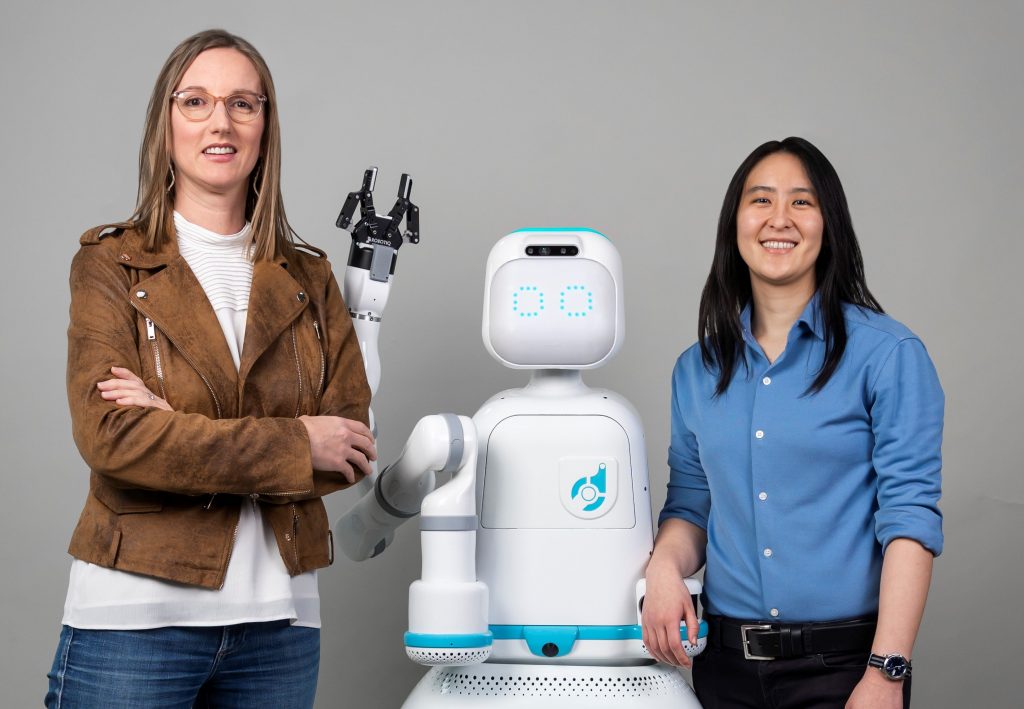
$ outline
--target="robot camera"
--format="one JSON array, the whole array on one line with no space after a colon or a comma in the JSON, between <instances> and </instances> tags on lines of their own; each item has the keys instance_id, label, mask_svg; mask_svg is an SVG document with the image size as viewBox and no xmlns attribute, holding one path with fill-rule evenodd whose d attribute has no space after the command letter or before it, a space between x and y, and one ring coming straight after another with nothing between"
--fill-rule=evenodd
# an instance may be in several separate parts
<instances>
[{"instance_id":1,"label":"robot camera","mask_svg":"<svg viewBox=\"0 0 1024 709\"><path fill-rule=\"evenodd\" d=\"M573 245L532 245L526 247L526 256L577 256L579 252L578 247Z\"/></svg>"}]
</instances>

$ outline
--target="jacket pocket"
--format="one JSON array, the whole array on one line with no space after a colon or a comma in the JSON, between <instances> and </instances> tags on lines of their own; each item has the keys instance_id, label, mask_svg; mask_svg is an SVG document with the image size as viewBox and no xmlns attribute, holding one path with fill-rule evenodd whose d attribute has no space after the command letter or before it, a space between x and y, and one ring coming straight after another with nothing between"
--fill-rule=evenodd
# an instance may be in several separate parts
<instances>
[{"instance_id":1,"label":"jacket pocket","mask_svg":"<svg viewBox=\"0 0 1024 709\"><path fill-rule=\"evenodd\" d=\"M93 492L96 498L116 514L132 514L158 512L163 509L163 503L158 497L161 493L151 491L115 488L107 485L99 484L94 487Z\"/></svg>"}]
</instances>

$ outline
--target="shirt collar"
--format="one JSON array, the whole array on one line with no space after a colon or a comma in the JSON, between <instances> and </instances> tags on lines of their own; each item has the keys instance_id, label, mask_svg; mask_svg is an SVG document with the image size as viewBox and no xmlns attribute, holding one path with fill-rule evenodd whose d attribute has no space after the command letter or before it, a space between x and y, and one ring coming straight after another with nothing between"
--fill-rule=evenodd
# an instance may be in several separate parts
<instances>
[{"instance_id":1,"label":"shirt collar","mask_svg":"<svg viewBox=\"0 0 1024 709\"><path fill-rule=\"evenodd\" d=\"M823 317L821 310L821 300L820 291L815 291L798 320L798 323L804 326L807 330L811 332L820 340L824 341Z\"/></svg>"},{"instance_id":2,"label":"shirt collar","mask_svg":"<svg viewBox=\"0 0 1024 709\"><path fill-rule=\"evenodd\" d=\"M746 303L740 314L741 331L745 342L749 345L757 347L756 341L752 334L751 327L752 300Z\"/></svg>"},{"instance_id":3,"label":"shirt collar","mask_svg":"<svg viewBox=\"0 0 1024 709\"><path fill-rule=\"evenodd\" d=\"M824 341L823 317L822 317L819 291L815 291L798 319L797 324L802 326L808 331L812 333L820 340ZM756 346L756 341L752 334L751 327L751 319L752 301L748 301L740 313L740 321L744 340L749 344Z\"/></svg>"}]
</instances>

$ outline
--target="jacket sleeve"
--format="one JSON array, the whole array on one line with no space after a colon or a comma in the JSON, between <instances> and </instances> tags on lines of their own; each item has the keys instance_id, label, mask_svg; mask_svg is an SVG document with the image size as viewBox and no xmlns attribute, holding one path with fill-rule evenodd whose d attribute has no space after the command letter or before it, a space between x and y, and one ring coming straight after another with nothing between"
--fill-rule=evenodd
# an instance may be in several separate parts
<instances>
[{"instance_id":1,"label":"jacket sleeve","mask_svg":"<svg viewBox=\"0 0 1024 709\"><path fill-rule=\"evenodd\" d=\"M320 398L318 415L335 416L358 421L369 426L369 414L370 394L359 344L352 321L335 276L332 272L328 278L324 298L324 319L326 370L324 390ZM329 471L314 471L315 495L320 496L350 486L340 473Z\"/></svg>"},{"instance_id":2,"label":"jacket sleeve","mask_svg":"<svg viewBox=\"0 0 1024 709\"><path fill-rule=\"evenodd\" d=\"M285 418L247 418L213 420L197 413L170 412L148 407L120 406L102 399L96 383L111 377L110 367L119 366L141 373L136 314L127 296L131 284L127 269L115 261L102 243L82 246L72 263L70 278L71 300L68 346L67 387L74 441L87 464L107 485L188 495L202 495L215 493L277 495L301 494L313 491L313 477L308 436L301 421Z\"/></svg>"}]
</instances>

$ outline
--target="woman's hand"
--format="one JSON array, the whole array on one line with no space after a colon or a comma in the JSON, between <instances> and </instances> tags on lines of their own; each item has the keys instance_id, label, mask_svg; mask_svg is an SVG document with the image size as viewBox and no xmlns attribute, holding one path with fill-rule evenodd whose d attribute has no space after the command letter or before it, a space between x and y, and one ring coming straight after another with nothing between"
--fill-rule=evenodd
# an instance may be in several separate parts
<instances>
[{"instance_id":1,"label":"woman's hand","mask_svg":"<svg viewBox=\"0 0 1024 709\"><path fill-rule=\"evenodd\" d=\"M856 686L845 706L845 709L903 709L903 682L886 679L877 668L868 668L864 676Z\"/></svg>"},{"instance_id":2,"label":"woman's hand","mask_svg":"<svg viewBox=\"0 0 1024 709\"><path fill-rule=\"evenodd\" d=\"M651 655L660 662L681 667L690 667L692 662L683 649L680 632L680 621L685 620L688 639L691 645L696 645L699 626L692 600L688 590L674 568L658 569L653 559L646 573L646 591L642 611L642 635L643 641Z\"/></svg>"},{"instance_id":3,"label":"woman's hand","mask_svg":"<svg viewBox=\"0 0 1024 709\"><path fill-rule=\"evenodd\" d=\"M97 383L102 398L108 401L112 401L119 406L153 407L168 411L173 411L168 402L152 393L145 385L141 379L128 369L120 367L112 367L111 372L114 378Z\"/></svg>"},{"instance_id":4,"label":"woman's hand","mask_svg":"<svg viewBox=\"0 0 1024 709\"><path fill-rule=\"evenodd\" d=\"M354 483L358 472L368 476L372 471L370 461L376 460L377 454L372 434L366 425L360 422L335 416L303 416L299 418L306 427L310 442L312 465L315 470L332 471L340 472L349 483Z\"/></svg>"}]
</instances>

